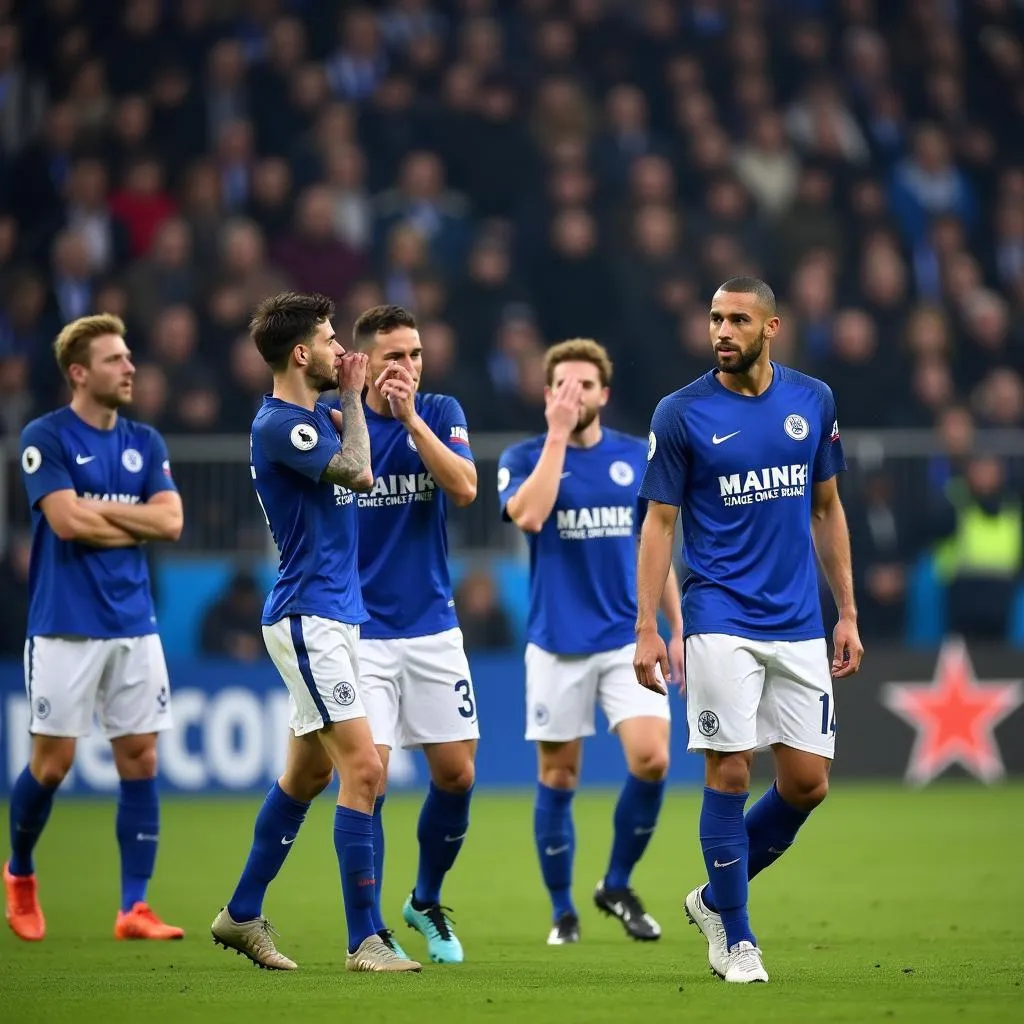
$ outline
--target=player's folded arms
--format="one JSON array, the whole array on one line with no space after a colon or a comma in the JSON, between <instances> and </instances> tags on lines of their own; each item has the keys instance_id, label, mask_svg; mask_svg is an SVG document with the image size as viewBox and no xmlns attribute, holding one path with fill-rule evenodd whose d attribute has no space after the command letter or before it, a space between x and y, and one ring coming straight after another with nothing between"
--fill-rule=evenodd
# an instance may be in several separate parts
<instances>
[{"instance_id":1,"label":"player's folded arms","mask_svg":"<svg viewBox=\"0 0 1024 1024\"><path fill-rule=\"evenodd\" d=\"M176 492L166 491L155 494L147 502L134 505L81 498L68 488L48 494L40 501L40 508L54 532L60 539L98 547L122 547L153 540L175 541L180 537L183 526L183 511L180 497Z\"/></svg>"}]
</instances>

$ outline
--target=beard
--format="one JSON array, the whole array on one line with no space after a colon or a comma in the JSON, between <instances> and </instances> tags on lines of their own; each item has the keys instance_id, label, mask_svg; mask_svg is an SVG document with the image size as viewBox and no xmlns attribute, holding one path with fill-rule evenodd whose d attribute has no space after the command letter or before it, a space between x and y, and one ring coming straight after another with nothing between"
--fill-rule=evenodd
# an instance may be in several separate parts
<instances>
[{"instance_id":1,"label":"beard","mask_svg":"<svg viewBox=\"0 0 1024 1024\"><path fill-rule=\"evenodd\" d=\"M338 372L333 364L333 360L326 360L311 363L306 373L306 378L311 388L322 393L338 388Z\"/></svg>"},{"instance_id":2,"label":"beard","mask_svg":"<svg viewBox=\"0 0 1024 1024\"><path fill-rule=\"evenodd\" d=\"M590 409L588 408L581 411L575 429L576 432L583 431L593 423L597 416L599 411L598 409Z\"/></svg>"},{"instance_id":3,"label":"beard","mask_svg":"<svg viewBox=\"0 0 1024 1024\"><path fill-rule=\"evenodd\" d=\"M760 357L762 353L765 341L765 335L763 327L750 349L745 353L741 350L726 353L724 356L716 351L715 353L718 366L720 372L730 374L746 374ZM723 362L723 358L729 362Z\"/></svg>"},{"instance_id":4,"label":"beard","mask_svg":"<svg viewBox=\"0 0 1024 1024\"><path fill-rule=\"evenodd\" d=\"M115 411L132 403L133 399L133 392L132 388L124 389L120 383L110 390L97 393L92 393L91 398L99 405L107 409Z\"/></svg>"}]
</instances>

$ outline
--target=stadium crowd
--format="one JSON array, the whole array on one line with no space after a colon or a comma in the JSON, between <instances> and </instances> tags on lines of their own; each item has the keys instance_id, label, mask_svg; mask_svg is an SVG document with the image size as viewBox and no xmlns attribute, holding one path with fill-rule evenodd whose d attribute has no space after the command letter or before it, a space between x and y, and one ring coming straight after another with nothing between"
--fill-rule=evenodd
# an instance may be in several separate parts
<instances>
[{"instance_id":1,"label":"stadium crowd","mask_svg":"<svg viewBox=\"0 0 1024 1024\"><path fill-rule=\"evenodd\" d=\"M62 323L93 310L123 315L137 365L134 415L173 435L247 431L269 376L245 331L257 300L286 286L334 297L342 337L360 310L384 300L411 307L422 323L424 388L457 395L475 432L543 430L543 348L568 336L592 336L608 347L617 367L609 422L644 435L657 398L710 368L706 304L717 283L739 273L765 277L777 290L785 323L774 357L827 380L836 395L842 428L935 427L945 454L924 465L919 488L897 487L885 465L859 475L847 493L865 636L902 633L908 567L924 547L963 538L968 507L1021 529L1020 484L1013 460L977 456L976 436L990 428L1024 428L1024 8L1010 0L404 0L370 4L304 0L131 0L115 5L75 0L0 0L0 437L64 398L49 344ZM980 568L954 549L943 564L954 618L963 631L1003 635L1007 607L1024 567L1019 536L1014 553ZM969 592L954 601L958 574Z\"/></svg>"}]
</instances>

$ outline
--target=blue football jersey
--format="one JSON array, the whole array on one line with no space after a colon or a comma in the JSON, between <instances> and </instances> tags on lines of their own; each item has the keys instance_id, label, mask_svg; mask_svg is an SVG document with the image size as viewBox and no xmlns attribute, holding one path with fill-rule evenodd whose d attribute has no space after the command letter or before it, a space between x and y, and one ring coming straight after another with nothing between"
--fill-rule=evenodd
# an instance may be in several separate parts
<instances>
[{"instance_id":1,"label":"blue football jersey","mask_svg":"<svg viewBox=\"0 0 1024 1024\"><path fill-rule=\"evenodd\" d=\"M363 598L369 616L360 636L373 639L405 638L434 634L458 626L447 561L447 498L425 467L406 428L392 417L382 417L364 405L371 444L371 459L375 475L373 490L357 496L359 531L359 567ZM440 440L459 455L472 461L466 417L457 400L443 395L419 394L415 396L415 409Z\"/></svg>"},{"instance_id":2,"label":"blue football jersey","mask_svg":"<svg viewBox=\"0 0 1024 1024\"><path fill-rule=\"evenodd\" d=\"M86 423L68 406L27 423L21 435L21 471L32 515L32 543L29 579L28 636L66 635L93 638L135 637L155 633L157 629L146 558L142 547L100 548L57 538L38 505L47 494L70 489L83 498L137 505L160 491L175 490L164 440L152 427L119 416L113 429L103 431Z\"/></svg>"},{"instance_id":3,"label":"blue football jersey","mask_svg":"<svg viewBox=\"0 0 1024 1024\"><path fill-rule=\"evenodd\" d=\"M582 655L615 649L633 642L636 611L636 574L637 540L645 503L638 501L638 489L645 465L645 443L639 439L604 427L600 441L591 448L568 447L555 506L539 533L527 533L530 567L530 594L527 639L548 652L565 655ZM507 448L499 462L498 489L504 518L508 521L507 504L536 466L545 441L544 435Z\"/></svg>"},{"instance_id":4,"label":"blue football jersey","mask_svg":"<svg viewBox=\"0 0 1024 1024\"><path fill-rule=\"evenodd\" d=\"M767 390L757 397L741 396L723 387L714 370L661 401L655 411L649 439L648 464L640 493L645 498L682 508L684 557L690 572L682 587L685 634L722 633L753 639L806 640L824 636L818 592L818 578L810 526L813 484L828 480L846 468L834 399L826 383L773 363L774 376Z\"/></svg>"},{"instance_id":5,"label":"blue football jersey","mask_svg":"<svg viewBox=\"0 0 1024 1024\"><path fill-rule=\"evenodd\" d=\"M280 554L279 575L265 603L262 620L266 626L292 615L312 615L350 624L362 624L366 616L360 592L357 567L357 527L354 491L320 479L331 458L341 450L341 441L326 406L319 402L313 411L267 395L253 422L250 443L251 473L258 498Z\"/></svg>"}]
</instances>

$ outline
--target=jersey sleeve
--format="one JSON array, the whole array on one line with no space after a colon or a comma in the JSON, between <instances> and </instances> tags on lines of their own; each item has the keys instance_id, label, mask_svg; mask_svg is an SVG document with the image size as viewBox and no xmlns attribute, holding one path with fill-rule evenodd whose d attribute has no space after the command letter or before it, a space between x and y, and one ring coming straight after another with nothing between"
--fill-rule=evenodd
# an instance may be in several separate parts
<instances>
[{"instance_id":1,"label":"jersey sleeve","mask_svg":"<svg viewBox=\"0 0 1024 1024\"><path fill-rule=\"evenodd\" d=\"M156 494L165 491L177 491L172 475L166 443L160 434L154 430L151 434L150 451L147 474L144 484L142 497L143 501L147 501Z\"/></svg>"},{"instance_id":2,"label":"jersey sleeve","mask_svg":"<svg viewBox=\"0 0 1024 1024\"><path fill-rule=\"evenodd\" d=\"M21 433L21 470L30 508L35 508L41 499L53 492L64 490L74 490L75 486L66 463L63 449L55 430L47 424L37 421L27 425Z\"/></svg>"},{"instance_id":3,"label":"jersey sleeve","mask_svg":"<svg viewBox=\"0 0 1024 1024\"><path fill-rule=\"evenodd\" d=\"M679 404L663 398L653 414L648 442L647 465L639 491L639 498L678 507L682 505L689 463L689 448L685 425Z\"/></svg>"},{"instance_id":4,"label":"jersey sleeve","mask_svg":"<svg viewBox=\"0 0 1024 1024\"><path fill-rule=\"evenodd\" d=\"M518 446L506 449L500 458L497 475L497 486L503 521L512 522L507 510L507 503L516 493L533 470L534 465L527 452Z\"/></svg>"},{"instance_id":5,"label":"jersey sleeve","mask_svg":"<svg viewBox=\"0 0 1024 1024\"><path fill-rule=\"evenodd\" d=\"M319 481L330 460L342 450L340 440L335 430L325 433L313 413L297 409L281 412L266 419L260 426L257 436L267 458L272 462L286 467L313 481Z\"/></svg>"},{"instance_id":6,"label":"jersey sleeve","mask_svg":"<svg viewBox=\"0 0 1024 1024\"><path fill-rule=\"evenodd\" d=\"M440 438L450 450L472 462L474 461L469 438L469 431L466 416L459 402L455 399L450 397L445 400L440 413L437 432Z\"/></svg>"},{"instance_id":7,"label":"jersey sleeve","mask_svg":"<svg viewBox=\"0 0 1024 1024\"><path fill-rule=\"evenodd\" d=\"M813 479L815 483L826 481L846 469L846 462L838 425L836 405L831 389L826 389L822 397L822 423L820 439L815 456Z\"/></svg>"}]
</instances>

